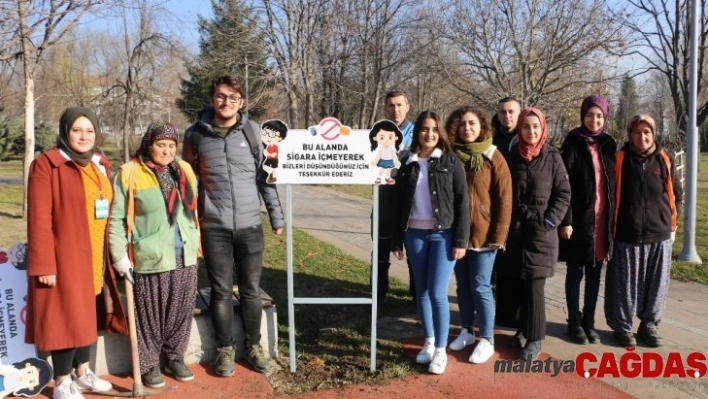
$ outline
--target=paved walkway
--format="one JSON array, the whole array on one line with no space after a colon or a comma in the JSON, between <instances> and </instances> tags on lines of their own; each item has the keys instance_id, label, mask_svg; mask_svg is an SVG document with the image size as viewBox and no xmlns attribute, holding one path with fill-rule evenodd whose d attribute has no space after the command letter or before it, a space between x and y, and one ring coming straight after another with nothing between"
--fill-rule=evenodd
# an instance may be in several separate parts
<instances>
[{"instance_id":1,"label":"paved walkway","mask_svg":"<svg viewBox=\"0 0 708 399\"><path fill-rule=\"evenodd\" d=\"M303 186L293 185L293 225L324 241L328 242L367 262L370 261L371 242L370 235L370 221L371 201L318 186ZM661 354L665 362L670 352L679 352L685 358L690 352L701 352L708 357L708 287L700 284L672 281L666 308L660 331L666 345L655 350L642 347L637 347L637 353L654 352ZM546 282L547 337L543 345L543 351L556 359L575 359L579 353L590 351L600 356L606 352L614 352L618 358L627 350L614 345L611 331L604 321L604 283L601 287L596 320L596 326L601 337L602 344L580 346L566 341L566 313L564 292L565 264L559 263L555 277ZM700 379L635 379L606 377L602 380L633 396L643 398L660 398L689 397L708 398L708 376ZM407 265L392 258L391 275L403 281L408 281ZM449 289L451 303L456 301L454 277ZM453 303L452 323L458 323L457 305ZM280 186L281 198L285 207L285 188Z\"/></svg>"}]
</instances>

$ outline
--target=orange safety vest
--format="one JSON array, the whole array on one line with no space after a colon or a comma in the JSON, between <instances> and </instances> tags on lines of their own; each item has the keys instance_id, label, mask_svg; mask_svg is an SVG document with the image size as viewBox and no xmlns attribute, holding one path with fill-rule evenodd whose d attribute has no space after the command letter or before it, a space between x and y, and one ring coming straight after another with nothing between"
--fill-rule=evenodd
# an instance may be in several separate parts
<instances>
[{"instance_id":1,"label":"orange safety vest","mask_svg":"<svg viewBox=\"0 0 708 399\"><path fill-rule=\"evenodd\" d=\"M673 187L672 165L669 157L665 150L661 147L660 152L660 156L666 165L668 170L667 177L665 180L672 218L671 232L676 231L677 225L677 211ZM614 211L612 232L615 236L620 203L622 182L622 165L624 160L625 152L621 150L615 153L615 207Z\"/></svg>"}]
</instances>

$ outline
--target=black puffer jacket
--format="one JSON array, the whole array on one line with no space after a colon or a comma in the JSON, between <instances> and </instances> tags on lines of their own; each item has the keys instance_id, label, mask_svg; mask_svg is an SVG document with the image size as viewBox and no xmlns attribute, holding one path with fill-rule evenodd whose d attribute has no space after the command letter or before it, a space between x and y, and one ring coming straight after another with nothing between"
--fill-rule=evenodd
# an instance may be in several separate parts
<instances>
[{"instance_id":1,"label":"black puffer jacket","mask_svg":"<svg viewBox=\"0 0 708 399\"><path fill-rule=\"evenodd\" d=\"M429 173L428 180L434 219L435 230L453 229L453 247L460 248L467 248L470 230L470 213L468 191L464 169L462 164L454 153L450 152L442 154L436 149L428 162ZM401 166L396 175L396 226L392 250L403 250L404 233L407 229L413 205L415 192L420 171L417 155L404 150L401 156Z\"/></svg>"},{"instance_id":2,"label":"black puffer jacket","mask_svg":"<svg viewBox=\"0 0 708 399\"><path fill-rule=\"evenodd\" d=\"M570 240L560 239L560 260L575 264L586 265L592 265L595 260L595 249L594 245L596 188L595 173L592 158L587 140L582 136L575 134L568 134L561 147L561 151L568 175L572 194L571 204L561 226L572 226L573 230ZM609 134L604 134L598 138L598 148L606 179L607 204L606 225L606 230L608 258L612 247L612 215L614 204L614 185L615 175L614 162L617 146L613 138Z\"/></svg>"},{"instance_id":3,"label":"black puffer jacket","mask_svg":"<svg viewBox=\"0 0 708 399\"><path fill-rule=\"evenodd\" d=\"M499 254L502 258L497 265L498 274L509 277L520 277L525 279L553 277L558 256L558 235L555 227L560 224L567 211L571 196L567 173L559 151L545 143L540 153L528 166L519 154L518 145L513 146L507 159L512 178L513 194L513 206L511 226L507 243L507 251Z\"/></svg>"}]
</instances>

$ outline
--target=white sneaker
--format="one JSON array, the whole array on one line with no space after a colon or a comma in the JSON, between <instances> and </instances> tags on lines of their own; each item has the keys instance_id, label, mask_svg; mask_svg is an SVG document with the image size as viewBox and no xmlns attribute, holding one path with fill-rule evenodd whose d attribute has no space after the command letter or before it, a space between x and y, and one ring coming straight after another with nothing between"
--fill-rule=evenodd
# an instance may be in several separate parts
<instances>
[{"instance_id":1,"label":"white sneaker","mask_svg":"<svg viewBox=\"0 0 708 399\"><path fill-rule=\"evenodd\" d=\"M84 399L84 397L81 393L81 389L77 385L70 377L64 379L62 383L54 387L52 395L52 399Z\"/></svg>"},{"instance_id":2,"label":"white sneaker","mask_svg":"<svg viewBox=\"0 0 708 399\"><path fill-rule=\"evenodd\" d=\"M454 341L450 343L449 348L453 351L459 351L463 349L468 346L472 345L474 343L475 339L474 333L470 334L466 328L462 328L460 333Z\"/></svg>"},{"instance_id":3,"label":"white sneaker","mask_svg":"<svg viewBox=\"0 0 708 399\"><path fill-rule=\"evenodd\" d=\"M113 385L109 382L100 378L96 375L87 367L86 372L83 376L75 378L76 385L84 391L97 392L103 393L111 390Z\"/></svg>"},{"instance_id":4,"label":"white sneaker","mask_svg":"<svg viewBox=\"0 0 708 399\"><path fill-rule=\"evenodd\" d=\"M486 362L495 353L494 349L494 345L489 341L487 339L481 338L478 343L470 357L469 360L471 363L480 364Z\"/></svg>"},{"instance_id":5,"label":"white sneaker","mask_svg":"<svg viewBox=\"0 0 708 399\"><path fill-rule=\"evenodd\" d=\"M436 348L434 352L432 360L429 366L428 372L430 373L439 375L444 373L446 368L447 360L447 356L445 348Z\"/></svg>"},{"instance_id":6,"label":"white sneaker","mask_svg":"<svg viewBox=\"0 0 708 399\"><path fill-rule=\"evenodd\" d=\"M430 363L433 357L433 353L435 350L434 339L426 339L425 343L422 349L416 357L416 363L423 364Z\"/></svg>"}]
</instances>

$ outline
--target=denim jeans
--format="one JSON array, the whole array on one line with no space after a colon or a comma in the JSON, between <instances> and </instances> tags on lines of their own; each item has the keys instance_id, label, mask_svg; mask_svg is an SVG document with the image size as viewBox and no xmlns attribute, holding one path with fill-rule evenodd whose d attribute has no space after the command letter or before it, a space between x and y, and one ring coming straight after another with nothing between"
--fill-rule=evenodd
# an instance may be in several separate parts
<instances>
[{"instance_id":1,"label":"denim jeans","mask_svg":"<svg viewBox=\"0 0 708 399\"><path fill-rule=\"evenodd\" d=\"M600 284L601 277L601 273L603 262L600 260L590 265L584 265L567 263L567 272L565 282L566 301L570 320L575 320L579 315L580 285L585 274L585 293L583 311L584 318L594 319Z\"/></svg>"},{"instance_id":2,"label":"denim jeans","mask_svg":"<svg viewBox=\"0 0 708 399\"><path fill-rule=\"evenodd\" d=\"M493 338L495 311L495 306L491 283L492 271L498 250L481 252L468 250L464 258L457 261L455 268L455 274L457 282L457 292L462 326L472 331L475 310L477 313L480 336L484 338Z\"/></svg>"},{"instance_id":3,"label":"denim jeans","mask_svg":"<svg viewBox=\"0 0 708 399\"><path fill-rule=\"evenodd\" d=\"M440 231L413 229L409 228L405 234L405 245L408 257L410 260L415 280L418 309L424 332L426 338L435 337L435 347L440 348L446 348L450 322L450 313L448 297L448 289L455 263L452 257L452 228Z\"/></svg>"},{"instance_id":4,"label":"denim jeans","mask_svg":"<svg viewBox=\"0 0 708 399\"><path fill-rule=\"evenodd\" d=\"M262 259L264 242L262 224L237 230L211 229L202 230L202 244L211 288L210 311L215 326L216 338L219 347L234 345L234 332L232 328L234 314L232 301L233 297L232 293L234 270L240 295L240 308L246 332L247 345L258 345L260 341L260 332L262 309L260 290L260 282L262 271Z\"/></svg>"}]
</instances>

